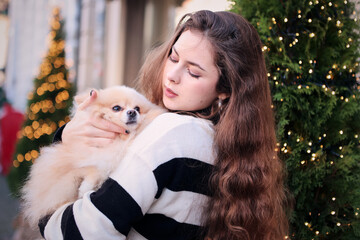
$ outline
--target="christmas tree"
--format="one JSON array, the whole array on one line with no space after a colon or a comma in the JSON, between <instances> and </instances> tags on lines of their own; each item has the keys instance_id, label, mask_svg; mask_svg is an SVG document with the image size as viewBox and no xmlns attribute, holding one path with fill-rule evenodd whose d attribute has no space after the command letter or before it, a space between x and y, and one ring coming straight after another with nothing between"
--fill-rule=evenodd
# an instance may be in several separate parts
<instances>
[{"instance_id":1,"label":"christmas tree","mask_svg":"<svg viewBox=\"0 0 360 240\"><path fill-rule=\"evenodd\" d=\"M251 22L260 35L268 68L268 77L273 96L273 103L277 124L278 146L279 155L285 162L288 174L287 184L294 200L293 209L290 215L290 234L284 239L360 239L360 145L360 103L359 84L356 77L359 67L359 26L354 1L340 0L235 0L232 11L239 13Z\"/></svg>"},{"instance_id":2,"label":"christmas tree","mask_svg":"<svg viewBox=\"0 0 360 240\"><path fill-rule=\"evenodd\" d=\"M26 113L26 117L22 129L19 133L19 139L17 144L13 162L13 166L8 176L8 181L10 189L16 197L18 196L19 190L23 184L28 174L30 167L39 155L39 149L43 146L51 144L55 131L69 120L69 108L71 107L73 90L71 84L67 81L68 73L65 64L65 53L64 49L65 45L63 29L63 21L61 20L59 8L53 9L53 17L50 22L51 30L48 37L49 41L49 49L47 55L42 62L40 68L38 75L34 80L34 90L28 95L28 105Z\"/></svg>"}]
</instances>

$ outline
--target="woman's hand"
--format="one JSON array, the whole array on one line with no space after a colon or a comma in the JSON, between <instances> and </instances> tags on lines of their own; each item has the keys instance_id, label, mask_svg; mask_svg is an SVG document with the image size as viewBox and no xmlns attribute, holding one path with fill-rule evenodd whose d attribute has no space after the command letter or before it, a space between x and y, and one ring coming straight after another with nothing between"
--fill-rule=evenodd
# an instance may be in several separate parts
<instances>
[{"instance_id":1,"label":"woman's hand","mask_svg":"<svg viewBox=\"0 0 360 240\"><path fill-rule=\"evenodd\" d=\"M65 144L72 144L76 142L81 142L86 145L92 147L102 147L107 145L111 143L115 137L119 134L127 134L125 129L108 121L97 116L91 116L90 118L88 114L84 114L84 110L96 99L97 95L96 91L92 91L87 99L79 105L75 115L71 121L67 123L63 131L62 136L62 142Z\"/></svg>"}]
</instances>

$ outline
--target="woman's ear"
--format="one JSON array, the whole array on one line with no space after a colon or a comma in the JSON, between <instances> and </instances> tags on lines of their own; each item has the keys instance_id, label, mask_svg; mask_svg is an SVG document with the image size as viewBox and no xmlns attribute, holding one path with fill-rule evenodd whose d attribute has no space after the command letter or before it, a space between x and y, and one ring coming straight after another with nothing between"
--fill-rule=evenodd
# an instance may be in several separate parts
<instances>
[{"instance_id":1,"label":"woman's ear","mask_svg":"<svg viewBox=\"0 0 360 240\"><path fill-rule=\"evenodd\" d=\"M218 96L218 100L219 98L222 102L223 101L228 98L229 98L230 94L226 93L220 93Z\"/></svg>"}]
</instances>

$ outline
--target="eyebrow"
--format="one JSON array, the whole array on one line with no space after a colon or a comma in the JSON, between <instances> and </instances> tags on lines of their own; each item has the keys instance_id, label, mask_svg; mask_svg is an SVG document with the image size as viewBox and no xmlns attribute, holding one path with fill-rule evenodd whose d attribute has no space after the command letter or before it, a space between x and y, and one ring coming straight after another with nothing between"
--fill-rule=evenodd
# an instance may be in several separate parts
<instances>
[{"instance_id":1,"label":"eyebrow","mask_svg":"<svg viewBox=\"0 0 360 240\"><path fill-rule=\"evenodd\" d=\"M207 71L198 64L190 61L187 61L187 63L193 66L195 66L206 72ZM175 46L172 46L172 50L179 56L179 55L176 49L175 50Z\"/></svg>"}]
</instances>

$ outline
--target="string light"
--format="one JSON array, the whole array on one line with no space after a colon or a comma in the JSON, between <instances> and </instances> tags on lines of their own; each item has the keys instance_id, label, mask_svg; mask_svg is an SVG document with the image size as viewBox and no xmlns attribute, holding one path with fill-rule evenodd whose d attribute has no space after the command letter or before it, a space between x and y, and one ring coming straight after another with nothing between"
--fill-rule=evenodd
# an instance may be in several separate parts
<instances>
[{"instance_id":1,"label":"string light","mask_svg":"<svg viewBox=\"0 0 360 240\"><path fill-rule=\"evenodd\" d=\"M274 80L273 86L288 86L285 84L293 84L302 93L311 94L311 91L305 91L304 89L311 89L313 85L309 84L309 80L317 79L326 80L326 82L321 82L322 94L332 99L340 100L349 107L358 100L355 95L351 96L346 95L342 96L342 92L333 86L337 84L341 80L342 74L354 77L358 70L353 63L343 62L330 63L325 67L322 65L324 61L318 62L314 61L313 57L309 57L313 59L303 58L294 66L276 63L276 67L272 68L273 73L268 73L267 75L270 81ZM302 19L301 23L306 23L301 31L294 34L294 32L288 34L286 31L277 31L282 26L273 26L278 22L288 23L290 19L292 23L298 21L285 17L281 17L277 16L269 19L273 23L269 29L274 29L270 34L274 34L276 31L278 35L267 36L268 40L262 50L268 52L270 47L274 46L276 50L276 54L286 54L289 52L300 51L308 42L311 44L318 43L319 39L318 36L324 36L314 28L318 25L317 16L312 12L319 9L329 11L329 13L322 11L318 13L325 22L324 24L337 27L334 33L343 34L339 37L344 37L349 33L345 26L348 22L338 17L345 12L335 9L342 5L331 1L320 1L310 0L308 9L298 10L293 14L295 18ZM339 167L343 158L349 158L347 149L345 145L335 147L332 143L334 136L345 140L345 136L349 131L348 129L336 130L332 132L328 131L328 136L331 136L331 140L326 139L327 134L323 133L308 139L298 135L295 129L287 129L284 133L287 142L280 145L277 149L278 153L283 154L287 157L285 154L301 150L301 155L296 162L296 166L304 170L310 165L314 164L323 163L330 168ZM330 233L321 229L314 223L314 227L311 226L312 221L309 216L304 225L310 229L314 239L326 237ZM347 49L356 47L357 41L353 41L352 38L347 37L343 39L344 44L340 46ZM337 206L327 211L324 218L328 215L342 217L341 211ZM359 132L350 134L352 141L358 142ZM332 205L338 204L340 200L336 201L336 196L328 196ZM341 223L341 219L334 223L339 227L343 226L348 226L349 223ZM314 211L309 213L310 217L320 216L320 213ZM283 103L284 99L279 97L276 101ZM325 68L329 68L323 73L318 73ZM355 77L360 81L360 74ZM292 238L291 236L286 236L285 239ZM347 5L347 0L343 2ZM334 15L332 11L337 12ZM290 69L285 66L291 66Z\"/></svg>"}]
</instances>

